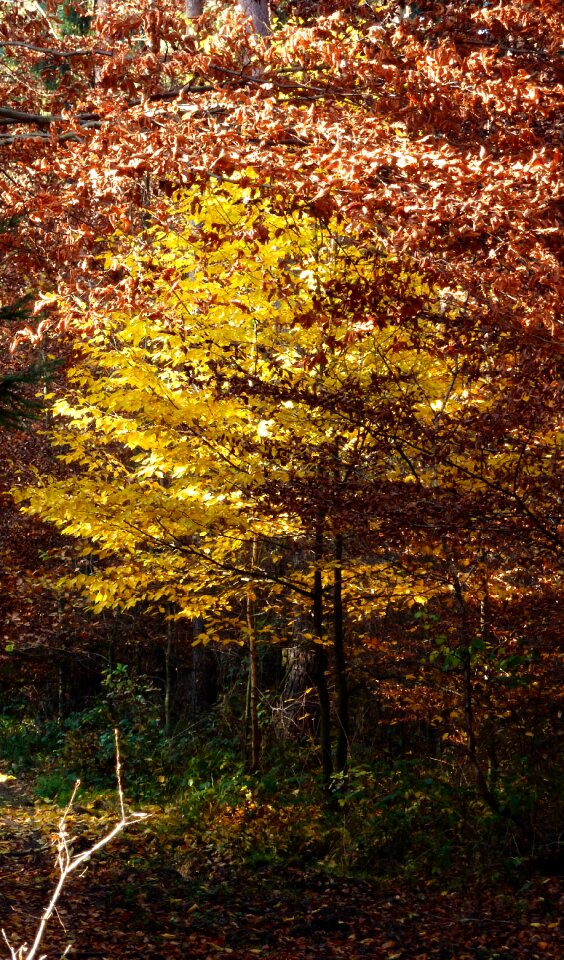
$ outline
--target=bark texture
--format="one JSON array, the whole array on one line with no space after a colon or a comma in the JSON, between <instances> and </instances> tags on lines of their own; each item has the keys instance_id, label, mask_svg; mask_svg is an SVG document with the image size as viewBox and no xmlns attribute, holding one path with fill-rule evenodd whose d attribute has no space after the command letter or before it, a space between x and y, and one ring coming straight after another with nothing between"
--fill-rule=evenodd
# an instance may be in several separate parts
<instances>
[{"instance_id":1,"label":"bark texture","mask_svg":"<svg viewBox=\"0 0 564 960\"><path fill-rule=\"evenodd\" d=\"M187 17L191 19L196 18L202 15L204 8L205 0L185 0L185 12Z\"/></svg>"},{"instance_id":2,"label":"bark texture","mask_svg":"<svg viewBox=\"0 0 564 960\"><path fill-rule=\"evenodd\" d=\"M254 31L259 35L264 37L269 36L271 31L270 24L270 12L268 0L239 0L239 4L243 11L252 21Z\"/></svg>"},{"instance_id":3,"label":"bark texture","mask_svg":"<svg viewBox=\"0 0 564 960\"><path fill-rule=\"evenodd\" d=\"M254 32L261 36L269 36L271 31L270 24L270 10L268 0L239 0L239 5L245 14L252 22ZM185 8L186 16L190 19L194 19L202 15L205 5L205 0L185 0Z\"/></svg>"}]
</instances>

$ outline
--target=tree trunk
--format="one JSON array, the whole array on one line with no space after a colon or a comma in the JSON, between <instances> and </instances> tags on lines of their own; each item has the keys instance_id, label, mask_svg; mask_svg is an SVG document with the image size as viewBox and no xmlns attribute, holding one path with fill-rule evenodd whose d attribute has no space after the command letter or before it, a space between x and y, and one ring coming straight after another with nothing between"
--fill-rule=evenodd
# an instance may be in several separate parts
<instances>
[{"instance_id":1,"label":"tree trunk","mask_svg":"<svg viewBox=\"0 0 564 960\"><path fill-rule=\"evenodd\" d=\"M498 758L496 738L496 711L492 704L490 678L484 671L484 690L489 715L486 727L486 743L488 758L488 772L487 777L490 790L495 792L498 776ZM487 557L484 550L482 557L482 563L484 571L483 584L483 593L480 603L480 628L481 638L485 659L489 655L491 647L491 635L490 622L491 616L487 562Z\"/></svg>"},{"instance_id":2,"label":"tree trunk","mask_svg":"<svg viewBox=\"0 0 564 960\"><path fill-rule=\"evenodd\" d=\"M164 654L165 656L165 675L164 698L164 723L166 736L170 736L171 728L171 692L172 682L171 659L173 635L173 624L171 620L168 620L166 626L166 637Z\"/></svg>"},{"instance_id":3,"label":"tree trunk","mask_svg":"<svg viewBox=\"0 0 564 960\"><path fill-rule=\"evenodd\" d=\"M313 737L318 717L318 704L315 689L315 649L304 639L299 641L304 632L311 631L311 622L303 623L307 618L303 617L299 619L294 631L297 643L283 650L282 659L285 668L280 705L275 714L278 728L285 737L300 737L306 734Z\"/></svg>"},{"instance_id":4,"label":"tree trunk","mask_svg":"<svg viewBox=\"0 0 564 960\"><path fill-rule=\"evenodd\" d=\"M464 709L466 725L466 753L475 770L477 786L482 799L496 812L500 812L500 804L496 796L489 787L478 756L475 729L473 689L473 674L471 658L470 632L467 606L461 581L455 564L445 547L445 554L449 567L459 614L459 641L458 652L462 667L463 693Z\"/></svg>"},{"instance_id":5,"label":"tree trunk","mask_svg":"<svg viewBox=\"0 0 564 960\"><path fill-rule=\"evenodd\" d=\"M260 732L258 718L258 678L256 618L255 601L252 585L248 587L246 611L249 640L249 687L248 708L250 723L251 742L250 769L253 773L258 770L260 761ZM256 567L258 548L256 539L252 543L251 571Z\"/></svg>"},{"instance_id":6,"label":"tree trunk","mask_svg":"<svg viewBox=\"0 0 564 960\"><path fill-rule=\"evenodd\" d=\"M58 659L57 703L57 718L60 722L63 719L65 711L65 676L67 664L67 658L66 643L63 637L63 602L60 597L57 602L58 619L61 637L61 648Z\"/></svg>"},{"instance_id":7,"label":"tree trunk","mask_svg":"<svg viewBox=\"0 0 564 960\"><path fill-rule=\"evenodd\" d=\"M269 0L239 0L239 5L244 13L252 22L254 32L259 35L265 37L271 34ZM202 15L205 5L205 0L185 0L185 9L186 17L190 19L195 19Z\"/></svg>"},{"instance_id":8,"label":"tree trunk","mask_svg":"<svg viewBox=\"0 0 564 960\"><path fill-rule=\"evenodd\" d=\"M147 22L147 30L146 37L149 48L153 53L158 54L160 50L160 16L155 4L155 0L149 0L149 8Z\"/></svg>"},{"instance_id":9,"label":"tree trunk","mask_svg":"<svg viewBox=\"0 0 564 960\"><path fill-rule=\"evenodd\" d=\"M334 645L337 695L337 721L338 725L336 755L336 767L339 772L344 772L347 765L349 738L349 703L345 653L344 620L342 596L342 571L343 541L341 533L336 535L335 542L335 559L333 595L334 631Z\"/></svg>"},{"instance_id":10,"label":"tree trunk","mask_svg":"<svg viewBox=\"0 0 564 960\"><path fill-rule=\"evenodd\" d=\"M194 646L192 652L191 708L193 714L209 709L217 698L217 669L212 650L206 645ZM198 636L204 629L203 621L198 618L192 622L193 639L196 640Z\"/></svg>"},{"instance_id":11,"label":"tree trunk","mask_svg":"<svg viewBox=\"0 0 564 960\"><path fill-rule=\"evenodd\" d=\"M188 19L192 19L196 18L202 15L204 8L205 0L185 0L185 13Z\"/></svg>"},{"instance_id":12,"label":"tree trunk","mask_svg":"<svg viewBox=\"0 0 564 960\"><path fill-rule=\"evenodd\" d=\"M101 45L103 45L103 39L101 35L103 30L104 21L110 10L111 0L94 0L93 11L93 20L94 32L101 41ZM93 86L98 87L102 79L103 69L103 62L104 58L98 57L94 57Z\"/></svg>"},{"instance_id":13,"label":"tree trunk","mask_svg":"<svg viewBox=\"0 0 564 960\"><path fill-rule=\"evenodd\" d=\"M321 570L317 565L314 575L313 601L314 627L317 640L315 653L314 676L319 698L320 718L320 742L324 782L328 783L333 772L331 745L330 714L330 701L327 682L327 656L324 644L323 625L323 591ZM316 534L315 558L318 564L322 559L323 539L322 528L318 527Z\"/></svg>"},{"instance_id":14,"label":"tree trunk","mask_svg":"<svg viewBox=\"0 0 564 960\"><path fill-rule=\"evenodd\" d=\"M239 0L239 4L245 15L252 20L254 32L263 37L269 36L271 32L270 23L270 12L268 0Z\"/></svg>"}]
</instances>

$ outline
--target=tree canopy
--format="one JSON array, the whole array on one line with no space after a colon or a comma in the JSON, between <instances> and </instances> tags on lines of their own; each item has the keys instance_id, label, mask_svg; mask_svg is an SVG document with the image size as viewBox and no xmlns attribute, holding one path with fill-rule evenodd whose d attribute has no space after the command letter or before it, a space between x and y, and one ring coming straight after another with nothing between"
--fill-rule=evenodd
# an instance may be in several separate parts
<instances>
[{"instance_id":1,"label":"tree canopy","mask_svg":"<svg viewBox=\"0 0 564 960\"><path fill-rule=\"evenodd\" d=\"M173 730L194 747L200 719L222 758L232 748L251 777L291 777L284 764L294 748L320 779L320 808L343 817L342 832L356 800L354 864L371 868L397 844L435 876L425 832L448 837L449 849L488 864L489 846L520 860L560 847L561 763L555 747L562 704L559 613L562 545L562 357L560 5L555 0L419 3L288 0L176 0L18 1L0 10L0 333L6 361L0 393L20 404L20 379L40 376L30 351L59 363L42 423L0 437L3 652L10 698L37 703L57 728L62 761L92 765L108 763L97 725L118 722L141 780L153 762L159 785L177 777ZM209 849L254 809L256 778L244 805L218 798L197 818L203 848ZM215 789L217 770L205 760L207 788ZM312 850L305 826L295 849Z\"/></svg>"}]
</instances>

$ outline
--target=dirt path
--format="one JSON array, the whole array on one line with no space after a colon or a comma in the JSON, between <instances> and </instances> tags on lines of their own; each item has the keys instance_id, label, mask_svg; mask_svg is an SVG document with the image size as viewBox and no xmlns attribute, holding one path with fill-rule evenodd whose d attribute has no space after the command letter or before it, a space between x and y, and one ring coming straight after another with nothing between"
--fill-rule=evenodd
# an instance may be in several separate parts
<instances>
[{"instance_id":1,"label":"dirt path","mask_svg":"<svg viewBox=\"0 0 564 960\"><path fill-rule=\"evenodd\" d=\"M323 958L362 960L560 960L562 953L560 920L564 903L559 880L536 878L520 889L475 887L461 892L442 890L437 884L383 889L377 882L355 880L286 867L234 874L229 868L209 878L203 862L197 880L179 873L176 841L168 839L157 817L132 829L91 864L82 877L74 876L61 900L58 918L52 920L43 950L49 960L57 960L70 943L69 958L111 960L248 960L259 957L275 960L319 960ZM58 808L35 801L30 780L0 782L0 922L15 947L32 938L56 878L52 837L61 814ZM79 849L101 835L112 820L110 809L81 806L80 799L70 822Z\"/></svg>"}]
</instances>

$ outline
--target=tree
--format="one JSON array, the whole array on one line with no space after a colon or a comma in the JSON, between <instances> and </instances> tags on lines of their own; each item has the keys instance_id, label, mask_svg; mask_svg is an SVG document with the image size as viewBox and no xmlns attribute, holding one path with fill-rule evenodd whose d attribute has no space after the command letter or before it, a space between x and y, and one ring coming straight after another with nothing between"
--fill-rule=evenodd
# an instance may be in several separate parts
<instances>
[{"instance_id":1,"label":"tree","mask_svg":"<svg viewBox=\"0 0 564 960\"><path fill-rule=\"evenodd\" d=\"M426 681L438 676L430 720L455 703L450 677L463 678L478 702L477 723L484 717L488 690L527 713L519 692L510 688L505 666L515 645L530 658L554 645L551 587L561 542L558 472L557 411L561 402L559 225L557 207L559 148L554 138L558 105L557 5L549 1L526 10L511 1L483 8L450 1L440 13L426 2L408 19L395 3L380 9L349 4L294 5L306 20L288 19L268 46L245 30L232 7L200 21L197 36L186 38L180 3L156 12L115 3L96 35L61 38L54 18L23 11L2 26L5 106L1 111L4 156L3 199L24 214L9 258L9 291L16 298L31 275L38 278L42 302L51 308L52 328L103 330L110 315L132 315L143 291L138 278L115 261L105 266L96 256L118 227L144 243L148 224L168 221L167 198L179 185L225 183L251 164L267 192L275 187L289 211L297 201L325 224L335 218L357 243L372 245L373 260L382 249L409 276L420 276L436 295L442 319L434 324L432 343L421 337L424 372L391 366L381 403L376 380L319 396L289 383L318 431L307 448L321 471L293 487L296 527L290 534L307 542L298 581L308 584L320 566L324 592L338 565L338 510L345 511L351 533L343 535L344 557L355 546L354 576L343 573L347 620L367 647L377 628L362 606L394 604L408 626L422 664L431 641L415 615L425 600L430 616L444 618L447 651L423 669ZM342 453L325 439L327 410L334 411L340 428L364 430L359 462L342 466L348 484L320 467ZM317 307L309 318L312 339L333 334ZM288 482L274 475L267 494L284 509ZM315 505L328 500L333 511L316 530L311 525ZM487 606L487 651L471 650ZM274 401L274 382L260 380L254 402ZM440 391L430 392L423 373L439 363ZM402 321L415 344L414 321L408 295ZM289 456L285 441L262 437L278 455ZM313 365L330 374L332 360L325 350ZM492 705L489 716L499 725L502 709ZM347 297L353 302L360 290L349 282ZM452 740L460 737L459 721L452 721ZM251 446L251 461L258 469L260 454ZM416 697L404 685L410 711Z\"/></svg>"},{"instance_id":2,"label":"tree","mask_svg":"<svg viewBox=\"0 0 564 960\"><path fill-rule=\"evenodd\" d=\"M339 767L344 768L348 750L347 689L344 629L343 575L349 580L347 601L354 603L357 557L344 557L343 542L365 523L371 487L389 471L394 444L387 435L394 405L398 422L406 417L398 403L417 404L420 396L402 397L402 382L418 374L418 389L443 392L449 366L436 360L426 367L416 355L422 335L401 319L426 308L432 293L420 277L408 275L394 259L356 244L335 221L325 225L300 207L288 212L277 197L263 197L250 170L236 186L225 184L201 195L193 191L171 211L174 232L152 229L141 246L134 240L127 258L120 247L106 259L108 267L120 263L136 286L136 310L114 314L114 323L79 351L86 358L69 375L77 388L76 401L61 399L55 408L67 421L56 441L66 448L61 459L75 468L72 474L25 492L30 511L56 523L65 533L92 541L84 550L100 561L93 573L66 578L64 586L83 589L97 610L143 604L159 612L172 603L177 617L202 618L207 624L205 639L231 637L239 597L247 591L248 633L254 644L255 603L270 614L287 594L297 593L311 610L313 629L309 640L318 646L317 682L324 701L326 622L331 624L338 688ZM308 559L290 575L282 557L304 552ZM324 609L327 589L333 593L333 609ZM358 402L363 394L370 421Z\"/></svg>"},{"instance_id":3,"label":"tree","mask_svg":"<svg viewBox=\"0 0 564 960\"><path fill-rule=\"evenodd\" d=\"M70 376L77 389L75 399L61 399L55 407L66 423L56 437L72 473L23 491L31 512L55 523L66 534L88 540L84 553L95 560L93 571L65 576L62 587L83 590L96 610L139 606L163 614L170 603L177 617L204 621L198 641L248 639L255 662L257 608L266 619L261 639L277 634L281 620L310 614L310 626L303 635L315 651L314 679L320 695L325 773L331 774L326 644L331 641L336 689L337 768L345 769L348 752L348 648L357 647L383 605L447 607L454 590L453 640L441 649L462 672L468 753L488 799L476 741L468 570L477 549L484 556L513 549L511 525L519 539L526 528L546 539L543 562L553 534L527 505L530 483L550 471L555 449L549 444L520 481L520 470L545 430L539 422L527 449L502 420L492 433L492 407L505 380L492 372L514 347L501 335L497 345L488 331L486 361L479 329L466 334L463 303L450 309L448 331L440 293L376 245L356 242L342 222L323 223L299 206L288 211L279 195L261 190L255 173L247 170L238 183L190 193L170 209L167 228L155 227L140 241L116 240L116 251L107 255L107 267L124 269L123 286L134 290L135 309L122 309L91 344L79 346L80 361ZM475 583L481 592L486 569L482 563ZM453 355L450 350L458 326L460 339ZM495 530L502 513L503 543ZM245 596L246 614L236 613ZM545 484L545 498L557 492Z\"/></svg>"}]
</instances>

